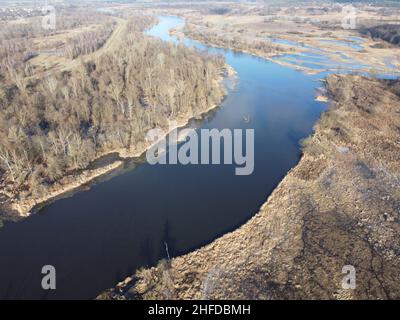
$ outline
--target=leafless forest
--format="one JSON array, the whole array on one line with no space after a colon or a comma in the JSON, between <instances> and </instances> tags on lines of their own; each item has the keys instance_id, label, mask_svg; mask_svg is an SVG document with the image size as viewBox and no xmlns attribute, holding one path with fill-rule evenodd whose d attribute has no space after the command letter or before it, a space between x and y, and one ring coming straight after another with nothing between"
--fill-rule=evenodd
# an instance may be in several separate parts
<instances>
[{"instance_id":1,"label":"leafless forest","mask_svg":"<svg viewBox=\"0 0 400 320\"><path fill-rule=\"evenodd\" d=\"M17 199L41 196L49 186L65 175L85 167L98 156L116 150L127 149L142 144L147 130L156 126L165 127L168 120L189 112L196 114L221 100L222 91L216 83L224 63L223 58L196 51L180 45L169 44L144 35L143 31L156 22L153 17L128 14L116 17L89 11L63 12L55 32L41 29L36 17L19 24L3 22L0 35L0 184L4 194L11 198ZM59 53L48 59L32 49L37 47Z\"/></svg>"},{"instance_id":2,"label":"leafless forest","mask_svg":"<svg viewBox=\"0 0 400 320\"><path fill-rule=\"evenodd\" d=\"M372 37L382 39L386 41L395 45L400 45L400 25L388 24L384 24L386 25L381 25L370 28L366 28L362 31L363 33Z\"/></svg>"}]
</instances>

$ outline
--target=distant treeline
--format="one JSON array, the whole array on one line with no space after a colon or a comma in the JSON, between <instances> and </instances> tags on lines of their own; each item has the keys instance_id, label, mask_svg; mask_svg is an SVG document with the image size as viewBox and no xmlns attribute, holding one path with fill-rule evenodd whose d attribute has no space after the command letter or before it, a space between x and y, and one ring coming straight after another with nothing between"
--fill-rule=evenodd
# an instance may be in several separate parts
<instances>
[{"instance_id":1,"label":"distant treeline","mask_svg":"<svg viewBox=\"0 0 400 320\"><path fill-rule=\"evenodd\" d=\"M384 24L386 25L381 25L369 28L362 29L361 32L362 33L371 37L381 39L395 45L400 45L400 24Z\"/></svg>"}]
</instances>

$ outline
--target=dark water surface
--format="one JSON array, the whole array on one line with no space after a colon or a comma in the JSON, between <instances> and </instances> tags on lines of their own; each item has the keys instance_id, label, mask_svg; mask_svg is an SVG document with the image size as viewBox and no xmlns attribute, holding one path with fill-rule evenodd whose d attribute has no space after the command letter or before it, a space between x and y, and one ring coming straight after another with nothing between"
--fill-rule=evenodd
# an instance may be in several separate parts
<instances>
[{"instance_id":1,"label":"dark water surface","mask_svg":"<svg viewBox=\"0 0 400 320\"><path fill-rule=\"evenodd\" d=\"M248 176L235 176L235 165L182 165L154 166L144 163L127 162L124 168L103 178L88 190L81 191L47 205L36 214L18 223L7 223L0 231L0 298L62 299L66 298L83 299L93 298L104 289L111 287L140 267L153 265L166 256L165 243L168 244L170 254L174 256L190 251L241 225L255 214L271 192L286 174L299 160L299 140L311 134L313 125L325 108L325 104L314 101L315 89L321 85L318 80L321 76L309 76L299 72L259 58L222 49L209 49L224 55L228 63L238 72L239 84L230 92L220 108L213 112L200 124L200 128L251 128L255 129L255 169L253 174ZM177 26L183 21L175 17L162 17L160 23L148 32L167 41L176 41L168 35L169 28ZM57 288L54 292L41 290L41 270L44 265L54 265L57 271ZM207 48L187 39L184 44Z\"/></svg>"}]
</instances>

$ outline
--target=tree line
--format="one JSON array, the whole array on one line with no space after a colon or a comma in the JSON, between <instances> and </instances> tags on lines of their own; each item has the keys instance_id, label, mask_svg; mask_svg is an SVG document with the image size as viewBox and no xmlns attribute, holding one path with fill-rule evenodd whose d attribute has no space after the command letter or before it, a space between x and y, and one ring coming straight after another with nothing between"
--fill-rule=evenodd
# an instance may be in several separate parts
<instances>
[{"instance_id":1,"label":"tree line","mask_svg":"<svg viewBox=\"0 0 400 320\"><path fill-rule=\"evenodd\" d=\"M270 41L258 39L256 40L247 40L241 37L235 35L233 36L221 35L214 31L207 31L203 30L200 32L190 25L186 25L184 29L184 34L189 37L196 40L219 47L232 49L238 51L260 52L268 55L286 51L283 47L274 44Z\"/></svg>"}]
</instances>

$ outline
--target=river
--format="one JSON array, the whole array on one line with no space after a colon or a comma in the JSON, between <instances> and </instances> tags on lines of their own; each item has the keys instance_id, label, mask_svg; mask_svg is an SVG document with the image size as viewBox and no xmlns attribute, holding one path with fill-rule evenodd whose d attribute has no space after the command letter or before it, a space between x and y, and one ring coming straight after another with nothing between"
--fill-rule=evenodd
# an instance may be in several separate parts
<instances>
[{"instance_id":1,"label":"river","mask_svg":"<svg viewBox=\"0 0 400 320\"><path fill-rule=\"evenodd\" d=\"M113 286L140 267L153 265L166 256L165 242L171 256L176 256L193 250L240 226L255 214L287 172L298 163L300 154L299 140L310 135L314 124L326 108L326 104L314 100L317 88L322 85L319 80L323 75L308 75L270 61L224 49L209 48L186 38L185 45L208 49L212 52L223 54L227 62L238 72L238 83L228 94L221 106L210 113L201 121L192 121L191 125L199 129L204 128L255 129L255 172L248 176L235 176L235 165L150 165L138 159L127 161L123 168L98 180L87 188L80 190L46 205L34 215L17 223L8 222L0 230L0 299L92 299L103 290ZM178 17L160 17L160 23L146 33L168 41L178 41L169 35L168 30L184 23ZM44 291L41 287L43 265L54 265L57 272L57 290Z\"/></svg>"}]
</instances>

